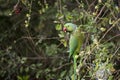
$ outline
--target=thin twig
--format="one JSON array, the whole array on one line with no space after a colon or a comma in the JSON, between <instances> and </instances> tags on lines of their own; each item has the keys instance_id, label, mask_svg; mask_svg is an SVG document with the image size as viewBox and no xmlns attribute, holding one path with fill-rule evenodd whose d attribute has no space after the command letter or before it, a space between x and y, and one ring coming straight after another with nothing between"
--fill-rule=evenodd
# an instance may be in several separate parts
<instances>
[{"instance_id":1,"label":"thin twig","mask_svg":"<svg viewBox=\"0 0 120 80\"><path fill-rule=\"evenodd\" d=\"M65 59L69 57L65 56L58 56L54 57L56 56L49 57L45 57L40 56L36 57L27 57L27 59L32 60L40 60L53 59Z\"/></svg>"},{"instance_id":2,"label":"thin twig","mask_svg":"<svg viewBox=\"0 0 120 80\"><path fill-rule=\"evenodd\" d=\"M95 0L89 5L89 6L87 10L87 11L91 9L91 6L97 1Z\"/></svg>"},{"instance_id":3,"label":"thin twig","mask_svg":"<svg viewBox=\"0 0 120 80\"><path fill-rule=\"evenodd\" d=\"M100 43L101 41L107 34L116 24L120 21L120 20L119 18L118 20L114 22L114 23L105 33L101 38L99 41Z\"/></svg>"},{"instance_id":4,"label":"thin twig","mask_svg":"<svg viewBox=\"0 0 120 80\"><path fill-rule=\"evenodd\" d=\"M102 18L103 20L103 18L108 11L108 9L104 11L104 15L103 13L100 19L99 17L99 20L96 22L99 23Z\"/></svg>"},{"instance_id":5,"label":"thin twig","mask_svg":"<svg viewBox=\"0 0 120 80\"><path fill-rule=\"evenodd\" d=\"M96 17L94 21L96 22L96 21L103 11L105 7L105 5L104 5Z\"/></svg>"},{"instance_id":6,"label":"thin twig","mask_svg":"<svg viewBox=\"0 0 120 80\"><path fill-rule=\"evenodd\" d=\"M66 66L70 65L74 62L69 62L71 63L67 63L62 65L57 68L56 68L52 71L56 71L61 69L65 67Z\"/></svg>"},{"instance_id":7,"label":"thin twig","mask_svg":"<svg viewBox=\"0 0 120 80\"><path fill-rule=\"evenodd\" d=\"M88 6L89 4L88 0L85 0L87 4Z\"/></svg>"},{"instance_id":8,"label":"thin twig","mask_svg":"<svg viewBox=\"0 0 120 80\"><path fill-rule=\"evenodd\" d=\"M81 5L79 4L81 3L77 0L76 0L77 4Z\"/></svg>"},{"instance_id":9,"label":"thin twig","mask_svg":"<svg viewBox=\"0 0 120 80\"><path fill-rule=\"evenodd\" d=\"M118 18L114 15L115 13L114 14L112 9L108 9L110 10L110 12L114 18L115 19L116 19Z\"/></svg>"},{"instance_id":10,"label":"thin twig","mask_svg":"<svg viewBox=\"0 0 120 80\"><path fill-rule=\"evenodd\" d=\"M19 42L17 41L24 39L32 39L30 38L35 39L41 39L41 37L33 37L27 36L29 37L24 37L20 38L15 42ZM49 38L42 38L42 40L60 40L60 38L58 37L53 37Z\"/></svg>"},{"instance_id":11,"label":"thin twig","mask_svg":"<svg viewBox=\"0 0 120 80\"><path fill-rule=\"evenodd\" d=\"M117 53L120 48L120 45L113 54L113 56Z\"/></svg>"},{"instance_id":12,"label":"thin twig","mask_svg":"<svg viewBox=\"0 0 120 80\"><path fill-rule=\"evenodd\" d=\"M115 38L120 36L120 34L118 34L112 37L106 41L103 43L105 43Z\"/></svg>"},{"instance_id":13,"label":"thin twig","mask_svg":"<svg viewBox=\"0 0 120 80\"><path fill-rule=\"evenodd\" d=\"M112 59L118 51L120 48L120 46L118 46L118 47L113 54L109 61L113 60Z\"/></svg>"}]
</instances>

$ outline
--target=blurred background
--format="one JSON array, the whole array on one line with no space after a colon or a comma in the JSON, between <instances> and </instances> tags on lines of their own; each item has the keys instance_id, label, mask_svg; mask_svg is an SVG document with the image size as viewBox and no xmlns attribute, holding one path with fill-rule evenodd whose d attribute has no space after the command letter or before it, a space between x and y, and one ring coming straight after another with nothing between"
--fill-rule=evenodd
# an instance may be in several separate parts
<instances>
[{"instance_id":1,"label":"blurred background","mask_svg":"<svg viewBox=\"0 0 120 80\"><path fill-rule=\"evenodd\" d=\"M120 0L0 0L0 79L3 80L73 80L73 62L69 61L68 54L69 56L68 49L69 45L67 44L69 37L67 39L62 30L63 25L68 22L74 23L82 28L85 33L86 33L83 48L80 52L77 60L78 66L77 64L78 76L78 80L119 80L120 78L120 21Z\"/></svg>"}]
</instances>

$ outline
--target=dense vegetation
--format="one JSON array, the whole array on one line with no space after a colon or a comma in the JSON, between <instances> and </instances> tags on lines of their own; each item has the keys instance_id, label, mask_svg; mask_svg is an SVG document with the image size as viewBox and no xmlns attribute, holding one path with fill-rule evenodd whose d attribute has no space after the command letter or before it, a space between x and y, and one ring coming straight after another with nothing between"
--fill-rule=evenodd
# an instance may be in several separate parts
<instances>
[{"instance_id":1,"label":"dense vegetation","mask_svg":"<svg viewBox=\"0 0 120 80\"><path fill-rule=\"evenodd\" d=\"M120 21L120 4L119 0L17 0L0 0L0 80L69 80L73 80L73 60L69 61L68 54L69 56L68 49L69 45L68 44L68 36L67 39L62 30L63 25L68 22L74 23L82 28L85 33L85 40L82 48L78 56L77 63L77 70L78 80L93 80L97 79L110 80L119 80L120 78Z\"/></svg>"}]
</instances>

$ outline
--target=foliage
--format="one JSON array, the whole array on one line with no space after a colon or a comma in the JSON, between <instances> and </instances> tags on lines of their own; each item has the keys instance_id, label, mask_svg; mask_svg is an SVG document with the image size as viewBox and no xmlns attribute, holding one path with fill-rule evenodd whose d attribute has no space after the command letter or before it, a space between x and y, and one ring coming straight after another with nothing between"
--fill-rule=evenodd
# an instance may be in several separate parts
<instances>
[{"instance_id":1,"label":"foliage","mask_svg":"<svg viewBox=\"0 0 120 80\"><path fill-rule=\"evenodd\" d=\"M120 51L120 4L118 0L61 0L18 0L0 0L0 79L3 80L38 80L69 80L73 79L73 60L69 61L68 54L68 49L69 45L67 44L69 40L69 34L65 35L65 34L62 30L64 24L68 22L74 23L80 27L85 33L85 40L82 48L78 55L77 60L77 69L76 71L78 76L78 80L93 80L97 79L112 80L116 80L120 79Z\"/></svg>"}]
</instances>

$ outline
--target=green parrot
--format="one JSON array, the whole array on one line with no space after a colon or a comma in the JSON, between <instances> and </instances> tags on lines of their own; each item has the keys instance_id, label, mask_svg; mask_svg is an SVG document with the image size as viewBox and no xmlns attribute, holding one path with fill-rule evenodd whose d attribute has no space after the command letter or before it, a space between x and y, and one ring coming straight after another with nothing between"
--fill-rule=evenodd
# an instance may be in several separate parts
<instances>
[{"instance_id":1,"label":"green parrot","mask_svg":"<svg viewBox=\"0 0 120 80\"><path fill-rule=\"evenodd\" d=\"M70 33L69 46L69 58L72 56L74 60L74 74L76 75L77 62L77 58L74 56L78 55L76 54L79 53L84 41L84 31L83 33L79 27L76 27L78 26L72 23L66 23L63 28L63 31L66 32ZM74 80L76 80L76 77L74 77Z\"/></svg>"},{"instance_id":2,"label":"green parrot","mask_svg":"<svg viewBox=\"0 0 120 80\"><path fill-rule=\"evenodd\" d=\"M64 26L63 31L65 32L69 32L70 33L69 46L69 53L70 51L69 57L73 56L80 52L80 50L84 40L84 31L83 33L79 27L76 27L78 26L72 23L66 23Z\"/></svg>"}]
</instances>

